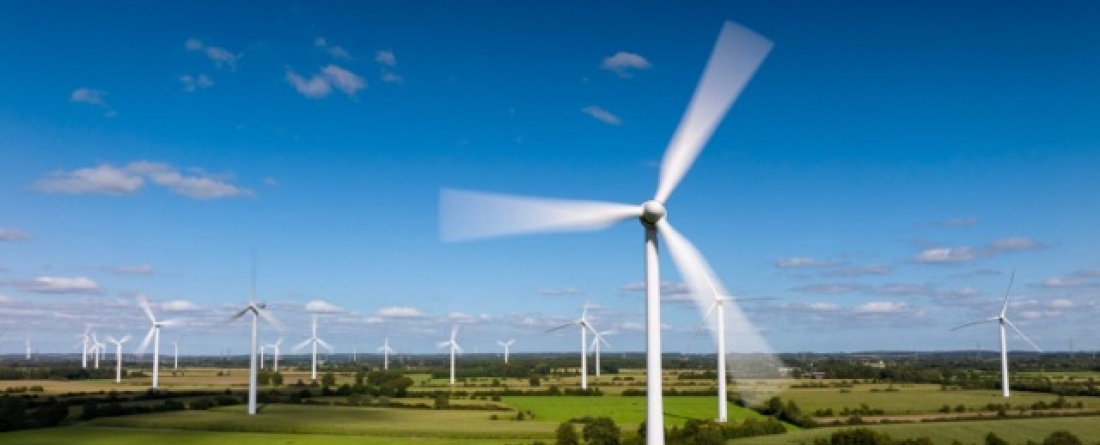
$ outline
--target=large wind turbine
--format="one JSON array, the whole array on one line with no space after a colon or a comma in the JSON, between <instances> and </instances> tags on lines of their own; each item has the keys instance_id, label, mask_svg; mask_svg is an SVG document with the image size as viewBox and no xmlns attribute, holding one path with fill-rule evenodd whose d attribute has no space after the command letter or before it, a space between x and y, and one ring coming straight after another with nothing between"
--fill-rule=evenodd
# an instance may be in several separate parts
<instances>
[{"instance_id":1,"label":"large wind turbine","mask_svg":"<svg viewBox=\"0 0 1100 445\"><path fill-rule=\"evenodd\" d=\"M580 326L581 336L581 386L582 390L587 390L587 356L586 352L587 344L587 332L590 331L598 335L594 328L590 324L587 319L587 310L589 306L586 301L583 307L581 318L565 324L550 329L546 332L551 332L575 325Z\"/></svg>"},{"instance_id":2,"label":"large wind turbine","mask_svg":"<svg viewBox=\"0 0 1100 445\"><path fill-rule=\"evenodd\" d=\"M106 340L110 343L115 344L116 348L116 383L121 383L121 374L122 352L122 344L126 342L130 339L130 335L126 335L119 339L115 340L112 336L108 335Z\"/></svg>"},{"instance_id":3,"label":"large wind turbine","mask_svg":"<svg viewBox=\"0 0 1100 445\"><path fill-rule=\"evenodd\" d=\"M719 123L772 47L772 42L734 23L726 22L686 112L672 138L663 160L657 190L653 198L640 206L600 202L561 200L490 194L446 189L441 192L441 236L446 241L451 241L542 232L587 231L601 229L624 220L639 218L645 230L647 393L646 437L649 444L663 444L664 433L661 371L660 304L657 233L661 232L681 272L698 297L706 288L695 269L706 264L687 240L674 230L666 218L665 204Z\"/></svg>"},{"instance_id":4,"label":"large wind turbine","mask_svg":"<svg viewBox=\"0 0 1100 445\"><path fill-rule=\"evenodd\" d=\"M98 341L98 339L94 332L91 336L92 340L92 347L90 350L94 357L94 368L99 370L99 363L106 345ZM29 338L28 340L28 350L29 348Z\"/></svg>"},{"instance_id":5,"label":"large wind turbine","mask_svg":"<svg viewBox=\"0 0 1100 445\"><path fill-rule=\"evenodd\" d=\"M311 337L307 339L293 348L295 351L299 350L308 345L312 344L312 357L311 378L313 381L317 381L317 346L320 345L330 352L334 349L327 343L317 336L317 331L318 319L315 313L312 318L312 332Z\"/></svg>"},{"instance_id":6,"label":"large wind turbine","mask_svg":"<svg viewBox=\"0 0 1100 445\"><path fill-rule=\"evenodd\" d=\"M1010 394L1008 368L1008 357L1006 339L1006 325L1010 327L1022 338L1030 345L1038 351L1042 352L1040 348L1036 345L1026 336L1008 319L1006 314L1009 302L1011 289L1015 273L1013 270L1001 309L998 315L990 317L986 319L971 322L952 328L951 331L974 325L992 322L997 322L999 326L1001 359L1002 389L1003 397L1008 398Z\"/></svg>"},{"instance_id":7,"label":"large wind turbine","mask_svg":"<svg viewBox=\"0 0 1100 445\"><path fill-rule=\"evenodd\" d=\"M278 363L280 352L280 347L283 340L281 336L275 343L266 345L264 346L268 348L272 348L274 352L273 363L273 372L278 372ZM263 350L261 347L261 351ZM261 364L262 366L262 359Z\"/></svg>"},{"instance_id":8,"label":"large wind turbine","mask_svg":"<svg viewBox=\"0 0 1100 445\"><path fill-rule=\"evenodd\" d=\"M455 354L462 351L456 340L457 335L459 328L458 324L452 327L450 339L446 341L442 341L437 344L438 348L446 347L450 347L450 385L455 385Z\"/></svg>"},{"instance_id":9,"label":"large wind turbine","mask_svg":"<svg viewBox=\"0 0 1100 445\"><path fill-rule=\"evenodd\" d=\"M600 356L600 344L610 347L610 345L604 338L604 336L614 334L615 330L606 330L608 331L594 332L594 337L589 347L589 351L594 352L596 377L600 377L601 373Z\"/></svg>"},{"instance_id":10,"label":"large wind turbine","mask_svg":"<svg viewBox=\"0 0 1100 445\"><path fill-rule=\"evenodd\" d=\"M252 274L249 303L230 318L228 322L236 321L247 313L251 313L251 343L249 351L250 367L248 402L248 415L255 415L257 411L256 405L257 393L257 377L258 321L260 317L279 330L283 331L283 326L266 308L266 304L257 302L255 296L255 259L253 259Z\"/></svg>"},{"instance_id":11,"label":"large wind turbine","mask_svg":"<svg viewBox=\"0 0 1100 445\"><path fill-rule=\"evenodd\" d=\"M498 345L504 348L504 363L508 365L509 354L511 345L514 344L514 338L506 342L502 341L497 341Z\"/></svg>"},{"instance_id":12,"label":"large wind turbine","mask_svg":"<svg viewBox=\"0 0 1100 445\"><path fill-rule=\"evenodd\" d=\"M157 320L153 313L148 300L144 297L139 297L138 300L142 309L150 320L151 326L147 334L138 349L138 353L143 353L152 340L154 344L152 384L152 388L155 392L158 388L159 376L159 336L160 328L164 326L171 326L180 324L178 320Z\"/></svg>"},{"instance_id":13,"label":"large wind turbine","mask_svg":"<svg viewBox=\"0 0 1100 445\"><path fill-rule=\"evenodd\" d=\"M377 349L382 352L384 356L384 370L388 370L389 358L388 360L389 353L394 351L389 344L389 338L385 337L383 345Z\"/></svg>"}]
</instances>

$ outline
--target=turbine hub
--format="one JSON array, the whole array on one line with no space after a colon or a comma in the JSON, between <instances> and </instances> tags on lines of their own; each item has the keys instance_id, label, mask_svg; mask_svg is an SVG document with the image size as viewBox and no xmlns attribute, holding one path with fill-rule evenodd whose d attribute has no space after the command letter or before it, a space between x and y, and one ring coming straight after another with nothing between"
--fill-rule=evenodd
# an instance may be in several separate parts
<instances>
[{"instance_id":1,"label":"turbine hub","mask_svg":"<svg viewBox=\"0 0 1100 445\"><path fill-rule=\"evenodd\" d=\"M660 220L666 216L666 210L663 204L655 200L646 201L642 206L642 214L640 218L645 225L656 225Z\"/></svg>"}]
</instances>

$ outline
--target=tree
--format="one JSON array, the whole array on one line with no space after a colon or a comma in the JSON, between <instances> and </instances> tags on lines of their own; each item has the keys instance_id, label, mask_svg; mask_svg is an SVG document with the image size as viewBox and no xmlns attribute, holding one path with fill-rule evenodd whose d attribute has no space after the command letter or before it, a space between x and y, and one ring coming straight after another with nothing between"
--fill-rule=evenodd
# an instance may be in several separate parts
<instances>
[{"instance_id":1,"label":"tree","mask_svg":"<svg viewBox=\"0 0 1100 445\"><path fill-rule=\"evenodd\" d=\"M621 432L613 420L607 417L598 417L587 423L582 430L583 437L587 445L619 445Z\"/></svg>"},{"instance_id":2,"label":"tree","mask_svg":"<svg viewBox=\"0 0 1100 445\"><path fill-rule=\"evenodd\" d=\"M556 431L556 438L555 445L580 445L580 439L572 424L569 422L563 422L558 427Z\"/></svg>"},{"instance_id":3,"label":"tree","mask_svg":"<svg viewBox=\"0 0 1100 445\"><path fill-rule=\"evenodd\" d=\"M1064 430L1057 431L1054 431L1043 440L1042 445L1082 445L1081 440L1073 434Z\"/></svg>"},{"instance_id":4,"label":"tree","mask_svg":"<svg viewBox=\"0 0 1100 445\"><path fill-rule=\"evenodd\" d=\"M322 377L322 386L335 386L336 382L336 375L331 371L327 371Z\"/></svg>"},{"instance_id":5,"label":"tree","mask_svg":"<svg viewBox=\"0 0 1100 445\"><path fill-rule=\"evenodd\" d=\"M1009 442L1001 438L993 432L989 432L984 439L984 445L1010 445Z\"/></svg>"}]
</instances>

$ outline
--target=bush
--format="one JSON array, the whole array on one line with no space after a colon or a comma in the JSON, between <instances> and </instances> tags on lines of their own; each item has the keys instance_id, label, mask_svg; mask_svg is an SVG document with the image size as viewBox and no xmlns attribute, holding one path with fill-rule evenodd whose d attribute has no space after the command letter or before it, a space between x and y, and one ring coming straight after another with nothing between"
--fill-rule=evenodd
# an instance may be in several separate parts
<instances>
[{"instance_id":1,"label":"bush","mask_svg":"<svg viewBox=\"0 0 1100 445\"><path fill-rule=\"evenodd\" d=\"M1082 445L1081 441L1078 437L1067 431L1062 430L1051 433L1048 437L1043 440L1042 445Z\"/></svg>"},{"instance_id":2,"label":"bush","mask_svg":"<svg viewBox=\"0 0 1100 445\"><path fill-rule=\"evenodd\" d=\"M580 439L571 422L563 422L558 427L555 433L556 438L555 445L580 445Z\"/></svg>"},{"instance_id":3,"label":"bush","mask_svg":"<svg viewBox=\"0 0 1100 445\"><path fill-rule=\"evenodd\" d=\"M582 431L583 437L587 445L620 445L620 440L621 432L612 419L605 417L598 417L585 425Z\"/></svg>"}]
</instances>

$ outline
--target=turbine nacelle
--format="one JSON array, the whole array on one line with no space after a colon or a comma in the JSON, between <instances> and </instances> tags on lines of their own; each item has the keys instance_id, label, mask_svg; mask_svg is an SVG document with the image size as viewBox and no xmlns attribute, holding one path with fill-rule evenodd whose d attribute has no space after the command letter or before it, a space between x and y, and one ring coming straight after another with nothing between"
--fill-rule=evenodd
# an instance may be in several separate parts
<instances>
[{"instance_id":1,"label":"turbine nacelle","mask_svg":"<svg viewBox=\"0 0 1100 445\"><path fill-rule=\"evenodd\" d=\"M654 226L667 215L665 207L661 202L654 200L646 201L642 206L642 213L640 218L644 226Z\"/></svg>"}]
</instances>

